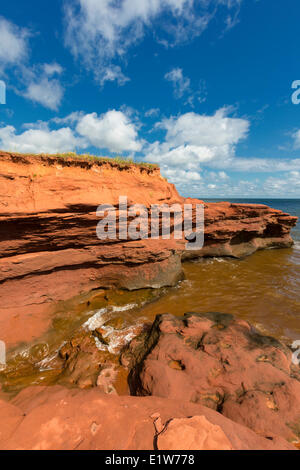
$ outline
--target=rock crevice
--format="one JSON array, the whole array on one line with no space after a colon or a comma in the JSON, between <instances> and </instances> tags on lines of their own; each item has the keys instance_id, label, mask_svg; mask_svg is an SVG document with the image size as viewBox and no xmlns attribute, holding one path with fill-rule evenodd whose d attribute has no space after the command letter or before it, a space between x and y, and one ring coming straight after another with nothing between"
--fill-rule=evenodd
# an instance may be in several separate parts
<instances>
[{"instance_id":1,"label":"rock crevice","mask_svg":"<svg viewBox=\"0 0 300 470\"><path fill-rule=\"evenodd\" d=\"M292 351L274 338L261 335L246 321L236 319L231 315L216 313L199 314L195 313L188 313L183 317L178 317L168 314L158 315L150 331L144 332L132 341L122 356L122 364L130 370L129 381L132 394L138 396L149 395L192 402L209 407L238 423L245 425L260 435L272 436L274 432L290 442L300 442L300 369L292 361Z\"/></svg>"}]
</instances>

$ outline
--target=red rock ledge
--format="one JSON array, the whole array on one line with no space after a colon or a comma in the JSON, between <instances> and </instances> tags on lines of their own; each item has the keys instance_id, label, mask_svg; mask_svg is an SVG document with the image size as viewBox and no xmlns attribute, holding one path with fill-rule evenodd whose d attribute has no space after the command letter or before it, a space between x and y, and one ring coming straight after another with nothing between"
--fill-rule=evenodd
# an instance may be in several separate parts
<instances>
[{"instance_id":1,"label":"red rock ledge","mask_svg":"<svg viewBox=\"0 0 300 470\"><path fill-rule=\"evenodd\" d=\"M96 236L97 217L96 210L99 204L110 204L117 206L120 194L127 196L129 204L140 203L148 207L152 204L194 203L202 201L185 199L180 196L175 187L162 177L158 168L131 164L120 164L114 161L90 160L79 157L64 157L45 155L22 155L0 151L0 220L1 224L0 241L0 328L2 332L2 339L8 342L30 339L33 334L29 328L37 328L38 322L42 322L41 314L51 303L69 298L96 288L113 286L129 289L174 285L182 276L181 261L190 257L209 256L245 256L259 249L270 247L288 247L293 244L289 231L296 224L297 218L262 205L231 204L227 202L215 204L205 204L205 244L201 251L186 251L184 240L101 241ZM33 320L28 324L27 337L21 325L29 314ZM14 331L14 338L9 336L8 331Z\"/></svg>"},{"instance_id":2,"label":"red rock ledge","mask_svg":"<svg viewBox=\"0 0 300 470\"><path fill-rule=\"evenodd\" d=\"M116 396L104 394L99 386L86 390L65 388L61 386L31 387L25 389L9 402L0 399L0 449L71 450L75 449L162 450L296 450L300 442L300 383L299 366L291 365L291 351L276 340L260 335L247 322L235 319L230 315L213 313L203 314L192 313L179 318L166 314L157 317L150 331L143 333L133 340L122 356L122 363L131 369L131 392L141 396Z\"/></svg>"},{"instance_id":3,"label":"red rock ledge","mask_svg":"<svg viewBox=\"0 0 300 470\"><path fill-rule=\"evenodd\" d=\"M262 335L247 322L228 314L216 313L188 313L181 317L177 317L170 314L158 315L150 331L143 333L132 341L122 356L122 363L131 370L129 381L132 395L149 395L202 405L210 408L272 441L278 436L300 446L300 367L292 362L292 351L274 338Z\"/></svg>"}]
</instances>

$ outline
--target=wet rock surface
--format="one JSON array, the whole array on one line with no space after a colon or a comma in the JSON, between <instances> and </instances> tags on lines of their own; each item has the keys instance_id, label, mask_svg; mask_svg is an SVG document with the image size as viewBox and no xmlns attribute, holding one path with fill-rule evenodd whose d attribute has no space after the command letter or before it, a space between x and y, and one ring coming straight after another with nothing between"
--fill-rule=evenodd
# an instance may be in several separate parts
<instances>
[{"instance_id":1,"label":"wet rock surface","mask_svg":"<svg viewBox=\"0 0 300 470\"><path fill-rule=\"evenodd\" d=\"M14 350L8 351L6 368L0 369L0 387L6 392L14 394L31 385L52 385L57 382L69 386L86 388L98 385L110 393L115 393L115 386L119 394L129 393L126 380L127 374L124 368L120 366L118 358L119 352L132 338L140 333L145 325L143 317L133 324L131 314L144 305L153 302L161 296L163 291L146 289L135 292L117 290L99 291L94 292L87 296L62 304L52 318L52 327L47 334L31 345L21 345ZM97 380L100 373L102 378Z\"/></svg>"},{"instance_id":2,"label":"wet rock surface","mask_svg":"<svg viewBox=\"0 0 300 470\"><path fill-rule=\"evenodd\" d=\"M271 337L261 335L246 321L236 319L231 315L216 313L188 313L183 317L178 317L168 314L157 316L151 330L134 339L122 356L122 364L130 369L129 382L132 394L142 396L149 395L201 404L211 408L234 421L244 425L261 435L271 439L275 434L295 443L300 442L300 379L299 366L292 364L292 350Z\"/></svg>"},{"instance_id":3,"label":"wet rock surface","mask_svg":"<svg viewBox=\"0 0 300 470\"><path fill-rule=\"evenodd\" d=\"M243 257L263 248L292 246L290 230L296 224L297 218L266 206L253 204L205 203L205 232L204 247L200 250L186 251L186 240L141 239L137 240L98 240L95 229L100 218L95 215L99 204L109 204L118 209L119 195L127 196L129 204L143 204L149 212L152 204L198 204L204 201L182 198L174 186L161 177L159 168L139 167L128 164L120 168L118 164L82 161L80 157L61 159L55 156L44 155L36 156L0 152L0 181L2 192L0 211L1 232L0 237L0 326L3 340L9 345L39 337L49 326L49 317L45 313L52 304L95 289L112 287L128 289L155 288L175 285L183 276L181 260L205 256L226 256ZM27 328L22 328L25 321Z\"/></svg>"},{"instance_id":4,"label":"wet rock surface","mask_svg":"<svg viewBox=\"0 0 300 470\"><path fill-rule=\"evenodd\" d=\"M229 256L239 258L264 248L288 247L292 245L290 232L297 218L262 205L221 203L205 205L205 244L200 251L186 251L185 240L99 240L96 236L96 210L99 204L110 204L117 207L120 194L126 195L129 203L145 204L149 211L152 204L197 204L203 201L182 198L174 186L161 177L159 170L126 165L121 168L114 164L82 161L75 159L60 160L56 157L19 155L0 151L0 181L3 193L0 204L1 233L0 238L0 324L1 336L8 348L30 343L32 347L16 355L8 365L4 385L16 392L27 387L10 401L0 398L0 449L236 449L294 449L300 442L300 395L299 368L291 364L291 350L273 339L261 336L247 323L224 314L187 314L182 318L166 315L158 316L152 327L128 329L122 314L103 321L101 309L114 311L113 293L103 292L108 288L133 290L175 285L182 277L182 260L205 256ZM54 318L50 306L103 288L96 315L82 324L83 304L73 311L64 309ZM124 383L128 372L131 393L138 396L115 396L118 381ZM50 328L56 335L55 342L39 340ZM122 353L121 366L116 353L131 340L130 346ZM65 386L28 387L32 384L54 384L58 382Z\"/></svg>"},{"instance_id":5,"label":"wet rock surface","mask_svg":"<svg viewBox=\"0 0 300 470\"><path fill-rule=\"evenodd\" d=\"M99 326L99 317L93 318L67 342L60 349L59 354L62 368L60 372L60 385L27 387L9 401L0 396L0 449L123 449L194 450L277 449L296 450L299 446L300 391L299 368L291 363L292 350L270 337L262 336L245 321L237 320L231 315L216 313L188 313L183 318L167 314L157 316L155 322L135 331L136 336L123 350L120 359L108 351L110 340L104 327L111 323L121 331L125 329L122 317L107 321L104 317ZM129 389L118 397L115 386L121 375L129 372L130 393L138 396L128 396ZM34 348L39 358L44 348Z\"/></svg>"}]
</instances>

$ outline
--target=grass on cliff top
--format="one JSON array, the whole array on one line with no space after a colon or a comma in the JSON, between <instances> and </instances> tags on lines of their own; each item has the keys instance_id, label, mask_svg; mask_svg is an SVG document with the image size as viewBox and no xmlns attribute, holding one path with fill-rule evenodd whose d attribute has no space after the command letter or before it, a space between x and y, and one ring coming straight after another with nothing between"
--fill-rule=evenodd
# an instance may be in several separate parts
<instances>
[{"instance_id":1,"label":"grass on cliff top","mask_svg":"<svg viewBox=\"0 0 300 470\"><path fill-rule=\"evenodd\" d=\"M113 166L117 166L123 168L133 165L138 167L145 168L151 170L158 169L159 165L146 162L136 162L132 159L127 158L118 156L114 157L102 157L88 154L77 154L74 152L70 152L51 154L24 154L12 152L8 152L15 154L13 155L27 156L46 157L62 159L64 160L85 161L98 164L107 163L111 164Z\"/></svg>"}]
</instances>

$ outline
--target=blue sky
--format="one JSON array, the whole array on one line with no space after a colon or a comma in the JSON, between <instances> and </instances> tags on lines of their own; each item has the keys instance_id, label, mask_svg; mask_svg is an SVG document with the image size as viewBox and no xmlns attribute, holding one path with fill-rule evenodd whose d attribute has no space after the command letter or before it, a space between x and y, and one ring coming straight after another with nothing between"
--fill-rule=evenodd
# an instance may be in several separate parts
<instances>
[{"instance_id":1,"label":"blue sky","mask_svg":"<svg viewBox=\"0 0 300 470\"><path fill-rule=\"evenodd\" d=\"M6 83L7 91L6 105L0 105L0 148L22 152L74 152L114 156L119 155L160 164L162 174L175 183L182 195L204 197L300 197L300 105L292 104L292 83L300 78L299 25L300 4L297 0L55 0L49 2L12 0L0 6L0 79Z\"/></svg>"}]
</instances>

